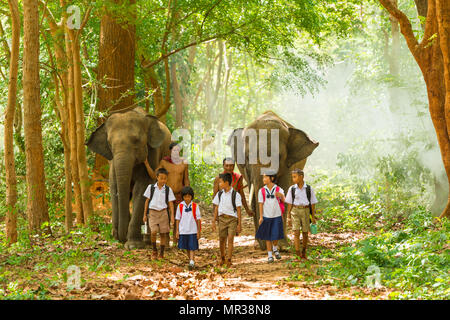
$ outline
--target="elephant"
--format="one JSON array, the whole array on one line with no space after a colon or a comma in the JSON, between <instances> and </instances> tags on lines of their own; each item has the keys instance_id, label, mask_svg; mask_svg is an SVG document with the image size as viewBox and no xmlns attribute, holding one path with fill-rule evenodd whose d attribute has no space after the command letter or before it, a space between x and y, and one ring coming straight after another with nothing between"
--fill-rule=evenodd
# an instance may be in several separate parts
<instances>
[{"instance_id":1,"label":"elephant","mask_svg":"<svg viewBox=\"0 0 450 320\"><path fill-rule=\"evenodd\" d=\"M171 142L171 134L168 128L155 117L148 114L139 106L130 110L111 112L107 120L94 131L86 144L91 151L99 154L109 160L110 167L109 172L109 179L112 209L113 237L123 243L127 249L144 248L145 244L140 230L143 223L143 218L145 199L143 195L147 186L153 182L149 175L144 164L146 157L151 167L155 169L164 155L169 155L169 146ZM133 212L130 219L130 197L132 201Z\"/></svg>"},{"instance_id":2,"label":"elephant","mask_svg":"<svg viewBox=\"0 0 450 320\"><path fill-rule=\"evenodd\" d=\"M319 143L313 140L304 132L296 128L281 118L270 110L265 112L257 118L245 128L240 128L234 129L227 142L231 149L232 156L236 163L240 172L244 177L250 189L249 201L251 202L252 209L255 213L254 218L255 233L259 225L260 210L257 201L258 190L263 187L261 168L268 168L270 164L265 164L267 161L261 161L261 148L260 143L263 132L267 140L261 140L267 142L267 150L270 150L272 143L276 141L276 135L272 136L270 129L278 129L278 150L274 149L271 153L271 158L278 160L278 166L276 183L283 189L286 194L291 184L291 171L295 168L303 169L306 163L307 157L311 155ZM250 148L257 148L258 159L253 158L249 152ZM285 238L280 242L280 246L287 246L289 242L285 231ZM261 249L265 250L266 242L258 239L258 242ZM284 230L286 230L286 213L283 217ZM259 131L266 128L267 131ZM252 137L252 132L256 135ZM252 143L252 138L256 139Z\"/></svg>"}]
</instances>

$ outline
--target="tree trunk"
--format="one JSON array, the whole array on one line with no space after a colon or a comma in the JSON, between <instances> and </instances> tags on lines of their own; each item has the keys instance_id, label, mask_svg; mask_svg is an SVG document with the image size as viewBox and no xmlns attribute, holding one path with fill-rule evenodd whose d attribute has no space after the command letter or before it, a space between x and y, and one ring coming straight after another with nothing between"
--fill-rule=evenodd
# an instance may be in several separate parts
<instances>
[{"instance_id":1,"label":"tree trunk","mask_svg":"<svg viewBox=\"0 0 450 320\"><path fill-rule=\"evenodd\" d=\"M449 69L449 49L450 45L448 35L450 26L449 15L449 9L447 1L438 0L428 2L427 13L424 35L422 40L419 44L415 36L410 22L407 16L396 7L394 5L391 0L378 0L399 22L401 31L409 48L420 68L424 77L428 95L430 115L436 132L442 158L447 176L447 181L450 186L450 140L449 136L450 120L450 109L449 90L450 86ZM450 213L450 196L448 196L447 205L440 217L448 217Z\"/></svg>"},{"instance_id":2,"label":"tree trunk","mask_svg":"<svg viewBox=\"0 0 450 320\"><path fill-rule=\"evenodd\" d=\"M109 0L105 5L106 14L101 18L98 69L97 78L99 82L106 86L99 86L97 110L103 112L123 109L133 106L135 97L134 86L135 40L135 25L132 23L127 24L120 22L120 17L116 17L112 13L108 11L108 2L113 6L125 3L124 0ZM102 176L106 177L108 172L107 167L108 163L106 159L96 153L94 172ZM135 0L126 1L131 5L135 3ZM104 121L100 120L99 125Z\"/></svg>"},{"instance_id":3,"label":"tree trunk","mask_svg":"<svg viewBox=\"0 0 450 320\"><path fill-rule=\"evenodd\" d=\"M24 39L23 62L23 98L26 159L27 202L27 214L30 232L40 232L41 224L44 222L49 221L45 182L43 149L42 138L40 97L39 60L39 15L37 1L29 0L23 0L24 24Z\"/></svg>"},{"instance_id":4,"label":"tree trunk","mask_svg":"<svg viewBox=\"0 0 450 320\"><path fill-rule=\"evenodd\" d=\"M14 122L16 105L18 69L19 55L20 33L20 18L17 0L8 0L11 13L12 36L11 41L11 51L9 73L8 101L5 113L4 134L4 152L5 164L6 186L6 204L7 208L6 217L6 237L8 244L17 242L17 214L16 210L17 194L17 180L15 167L13 137Z\"/></svg>"},{"instance_id":5,"label":"tree trunk","mask_svg":"<svg viewBox=\"0 0 450 320\"><path fill-rule=\"evenodd\" d=\"M72 47L73 67L72 67L74 83L74 99L76 126L76 146L80 183L82 207L83 209L83 220L86 225L90 216L91 217L93 213L92 199L91 198L90 189L91 181L89 177L86 158L85 135L85 129L84 116L82 92L82 87L81 64L80 56L79 37L74 34L73 30L67 30L70 36Z\"/></svg>"},{"instance_id":6,"label":"tree trunk","mask_svg":"<svg viewBox=\"0 0 450 320\"><path fill-rule=\"evenodd\" d=\"M72 179L75 198L75 204L76 220L78 225L84 224L84 216L82 204L82 198L79 173L79 168L77 146L76 118L75 95L74 87L75 83L73 68L74 68L71 41L69 34L66 31L65 36L65 43L67 62L67 67L68 73L67 80L68 84L67 97L68 119L68 124L70 147L70 158Z\"/></svg>"}]
</instances>

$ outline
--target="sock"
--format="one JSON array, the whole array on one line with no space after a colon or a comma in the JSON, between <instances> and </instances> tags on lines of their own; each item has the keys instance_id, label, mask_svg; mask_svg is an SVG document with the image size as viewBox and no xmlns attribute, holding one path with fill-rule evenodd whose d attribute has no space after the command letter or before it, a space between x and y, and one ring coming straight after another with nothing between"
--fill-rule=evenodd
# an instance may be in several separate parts
<instances>
[{"instance_id":1,"label":"sock","mask_svg":"<svg viewBox=\"0 0 450 320\"><path fill-rule=\"evenodd\" d=\"M268 251L268 257L271 258L272 256L272 251Z\"/></svg>"},{"instance_id":2,"label":"sock","mask_svg":"<svg viewBox=\"0 0 450 320\"><path fill-rule=\"evenodd\" d=\"M190 260L190 262L189 263L193 265L194 265L194 260Z\"/></svg>"},{"instance_id":3,"label":"sock","mask_svg":"<svg viewBox=\"0 0 450 320\"><path fill-rule=\"evenodd\" d=\"M163 256L164 255L164 251L165 247L166 246L162 245L160 247L160 255Z\"/></svg>"},{"instance_id":4,"label":"sock","mask_svg":"<svg viewBox=\"0 0 450 320\"><path fill-rule=\"evenodd\" d=\"M278 247L274 245L273 246L273 251L278 251Z\"/></svg>"},{"instance_id":5,"label":"sock","mask_svg":"<svg viewBox=\"0 0 450 320\"><path fill-rule=\"evenodd\" d=\"M153 251L157 251L157 247L156 242L154 242L152 243Z\"/></svg>"}]
</instances>

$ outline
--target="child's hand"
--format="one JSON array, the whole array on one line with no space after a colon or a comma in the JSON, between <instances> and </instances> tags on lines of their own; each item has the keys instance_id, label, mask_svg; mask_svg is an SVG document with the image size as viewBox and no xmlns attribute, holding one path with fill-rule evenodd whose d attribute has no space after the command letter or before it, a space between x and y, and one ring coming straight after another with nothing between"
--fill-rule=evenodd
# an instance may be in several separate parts
<instances>
[{"instance_id":1,"label":"child's hand","mask_svg":"<svg viewBox=\"0 0 450 320\"><path fill-rule=\"evenodd\" d=\"M147 219L147 215L145 213L143 217L143 222L145 223Z\"/></svg>"},{"instance_id":2,"label":"child's hand","mask_svg":"<svg viewBox=\"0 0 450 320\"><path fill-rule=\"evenodd\" d=\"M236 231L236 235L238 235L241 231L241 225L239 224L238 223Z\"/></svg>"},{"instance_id":3,"label":"child's hand","mask_svg":"<svg viewBox=\"0 0 450 320\"><path fill-rule=\"evenodd\" d=\"M177 230L175 237L176 236L177 241L179 238L179 233Z\"/></svg>"},{"instance_id":4,"label":"child's hand","mask_svg":"<svg viewBox=\"0 0 450 320\"><path fill-rule=\"evenodd\" d=\"M263 220L262 216L259 220L259 225L261 225L263 221Z\"/></svg>"},{"instance_id":5,"label":"child's hand","mask_svg":"<svg viewBox=\"0 0 450 320\"><path fill-rule=\"evenodd\" d=\"M198 232L197 235L197 239L198 241L201 237L201 232Z\"/></svg>"},{"instance_id":6,"label":"child's hand","mask_svg":"<svg viewBox=\"0 0 450 320\"><path fill-rule=\"evenodd\" d=\"M276 197L281 198L283 197L283 194L281 192L277 192L275 193Z\"/></svg>"},{"instance_id":7,"label":"child's hand","mask_svg":"<svg viewBox=\"0 0 450 320\"><path fill-rule=\"evenodd\" d=\"M287 222L289 227L292 227L292 222L291 218L287 218Z\"/></svg>"}]
</instances>

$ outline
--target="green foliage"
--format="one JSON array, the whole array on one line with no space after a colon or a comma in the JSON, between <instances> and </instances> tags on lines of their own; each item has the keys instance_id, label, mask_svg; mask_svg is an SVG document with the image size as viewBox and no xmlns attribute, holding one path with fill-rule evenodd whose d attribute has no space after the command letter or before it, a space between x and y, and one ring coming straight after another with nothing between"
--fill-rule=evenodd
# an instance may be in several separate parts
<instances>
[{"instance_id":1,"label":"green foliage","mask_svg":"<svg viewBox=\"0 0 450 320\"><path fill-rule=\"evenodd\" d=\"M381 233L358 242L354 245L341 248L334 254L336 259L325 266L319 268L318 273L323 280L333 278L342 286L350 286L354 285L363 286L367 284L368 271L370 266L375 266L379 268L381 273L381 285L391 288L395 290L389 297L395 299L448 299L450 295L450 280L449 273L450 257L448 248L449 240L450 223L446 220L433 226L431 214L419 207L406 221L406 229L402 230Z\"/></svg>"}]
</instances>

